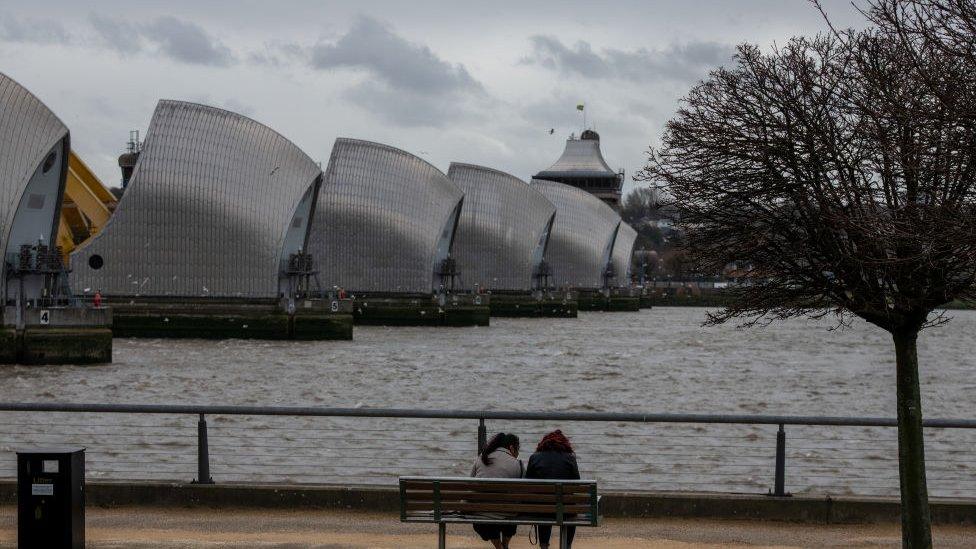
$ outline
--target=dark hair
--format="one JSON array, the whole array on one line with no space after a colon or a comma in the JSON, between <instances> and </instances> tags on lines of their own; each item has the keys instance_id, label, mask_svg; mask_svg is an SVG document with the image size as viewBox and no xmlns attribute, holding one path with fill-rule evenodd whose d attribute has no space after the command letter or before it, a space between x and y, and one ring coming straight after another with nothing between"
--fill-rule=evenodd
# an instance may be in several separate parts
<instances>
[{"instance_id":1,"label":"dark hair","mask_svg":"<svg viewBox=\"0 0 976 549\"><path fill-rule=\"evenodd\" d=\"M492 437L486 445L480 456L481 461L486 465L491 465L491 460L488 455L500 448L506 448L513 447L517 450L520 445L519 439L515 434L498 433Z\"/></svg>"},{"instance_id":2,"label":"dark hair","mask_svg":"<svg viewBox=\"0 0 976 549\"><path fill-rule=\"evenodd\" d=\"M541 452L548 451L564 453L575 453L569 439L558 429L545 435L538 444L536 451Z\"/></svg>"}]
</instances>

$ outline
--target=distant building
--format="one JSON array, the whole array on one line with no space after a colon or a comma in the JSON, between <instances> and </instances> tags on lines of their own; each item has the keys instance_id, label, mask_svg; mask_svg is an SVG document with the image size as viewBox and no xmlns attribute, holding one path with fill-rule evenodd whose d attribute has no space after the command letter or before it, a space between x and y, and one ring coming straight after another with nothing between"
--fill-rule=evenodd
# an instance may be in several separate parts
<instances>
[{"instance_id":1,"label":"distant building","mask_svg":"<svg viewBox=\"0 0 976 549\"><path fill-rule=\"evenodd\" d=\"M573 135L567 140L565 149L562 155L552 166L534 175L533 179L562 183L581 189L594 195L612 207L616 211L620 210L622 187L625 173L613 171L606 162L600 150L599 134L592 130L584 130L578 139Z\"/></svg>"}]
</instances>

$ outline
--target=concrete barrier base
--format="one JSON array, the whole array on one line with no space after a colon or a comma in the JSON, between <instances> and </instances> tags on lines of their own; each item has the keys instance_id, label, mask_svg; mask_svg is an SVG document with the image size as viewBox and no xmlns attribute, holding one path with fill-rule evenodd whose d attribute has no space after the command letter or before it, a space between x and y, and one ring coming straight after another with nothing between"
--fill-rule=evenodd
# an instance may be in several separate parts
<instances>
[{"instance_id":1,"label":"concrete barrier base","mask_svg":"<svg viewBox=\"0 0 976 549\"><path fill-rule=\"evenodd\" d=\"M112 363L113 338L110 327L94 328L82 327L50 328L37 327L24 330L20 339L21 353L16 362L27 365L92 364Z\"/></svg>"},{"instance_id":2,"label":"concrete barrier base","mask_svg":"<svg viewBox=\"0 0 976 549\"><path fill-rule=\"evenodd\" d=\"M603 494L603 515L609 517L649 518L658 517L763 520L825 524L841 524L899 522L900 503L895 498L808 496L778 498L761 495L682 492L611 493ZM132 482L95 481L86 484L87 504L98 506L165 506L226 508L326 508L362 510L397 513L400 494L395 487L351 486L232 484L205 485L184 483ZM932 499L931 506L933 522L940 524L976 524L976 500ZM16 504L16 483L4 480L0 485L0 504Z\"/></svg>"},{"instance_id":3,"label":"concrete barrier base","mask_svg":"<svg viewBox=\"0 0 976 549\"><path fill-rule=\"evenodd\" d=\"M102 328L72 327L64 328L33 327L20 331L0 327L0 364L45 365L76 364L93 364L110 363L112 359L112 331L107 327Z\"/></svg>"},{"instance_id":4,"label":"concrete barrier base","mask_svg":"<svg viewBox=\"0 0 976 549\"><path fill-rule=\"evenodd\" d=\"M404 326L489 326L490 297L486 295L454 294L449 296L422 295L416 296L375 296L359 295L352 302L355 325Z\"/></svg>"},{"instance_id":5,"label":"concrete barrier base","mask_svg":"<svg viewBox=\"0 0 976 549\"><path fill-rule=\"evenodd\" d=\"M581 291L578 298L578 310L583 311L629 312L635 312L640 310L640 298L637 296L626 295L615 293L609 296L606 296L599 292Z\"/></svg>"},{"instance_id":6,"label":"concrete barrier base","mask_svg":"<svg viewBox=\"0 0 976 549\"><path fill-rule=\"evenodd\" d=\"M548 295L542 298L538 298L529 293L521 294L511 294L491 293L490 315L494 317L527 317L550 318L577 318L578 305L576 299L568 299L561 295Z\"/></svg>"},{"instance_id":7,"label":"concrete barrier base","mask_svg":"<svg viewBox=\"0 0 976 549\"><path fill-rule=\"evenodd\" d=\"M352 340L353 320L350 303L336 302L335 310L330 310L327 300L301 300L293 314L287 313L282 305L273 300L239 300L199 298L195 299L144 299L140 301L117 300L113 305L114 315L113 333L115 337L172 338L302 340Z\"/></svg>"},{"instance_id":8,"label":"concrete barrier base","mask_svg":"<svg viewBox=\"0 0 976 549\"><path fill-rule=\"evenodd\" d=\"M5 306L0 313L0 364L47 365L72 364L91 364L110 363L112 359L112 310L106 307L95 308L60 305L52 305L48 307L31 307L18 312L15 306Z\"/></svg>"}]
</instances>

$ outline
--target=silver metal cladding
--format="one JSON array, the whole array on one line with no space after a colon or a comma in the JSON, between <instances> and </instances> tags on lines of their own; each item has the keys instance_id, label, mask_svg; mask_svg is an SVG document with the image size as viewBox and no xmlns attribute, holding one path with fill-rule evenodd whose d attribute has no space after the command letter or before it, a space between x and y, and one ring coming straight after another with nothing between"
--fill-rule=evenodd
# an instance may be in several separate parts
<instances>
[{"instance_id":1,"label":"silver metal cladding","mask_svg":"<svg viewBox=\"0 0 976 549\"><path fill-rule=\"evenodd\" d=\"M570 185L543 180L533 179L531 184L556 206L555 220L546 255L546 259L551 268L555 286L562 288L599 289L603 287L607 263L615 232L621 221L620 216L609 206L593 195Z\"/></svg>"},{"instance_id":2,"label":"silver metal cladding","mask_svg":"<svg viewBox=\"0 0 976 549\"><path fill-rule=\"evenodd\" d=\"M326 173L309 242L309 251L319 259L321 282L327 287L337 286L353 292L418 293L428 294L437 288L438 248L444 248L444 235L454 235L453 217L463 197L461 189L438 169L418 157L396 148L368 141L341 138L336 140Z\"/></svg>"},{"instance_id":3,"label":"silver metal cladding","mask_svg":"<svg viewBox=\"0 0 976 549\"><path fill-rule=\"evenodd\" d=\"M287 258L286 242L300 246L305 240L288 234L297 219L308 220L298 210L309 190L320 182L321 168L293 143L269 128L249 118L217 108L166 99L158 103L129 186L110 222L99 235L71 256L72 288L76 293L100 291L105 295L268 298L278 296L282 260Z\"/></svg>"},{"instance_id":4,"label":"silver metal cladding","mask_svg":"<svg viewBox=\"0 0 976 549\"><path fill-rule=\"evenodd\" d=\"M614 285L620 287L626 287L630 285L634 248L638 234L636 230L625 222L621 222L618 229L614 244L611 260L613 265L615 276Z\"/></svg>"},{"instance_id":5,"label":"silver metal cladding","mask_svg":"<svg viewBox=\"0 0 976 549\"><path fill-rule=\"evenodd\" d=\"M55 245L57 238L57 226L69 149L69 131L62 121L32 93L0 71L0 254L0 271L5 270L6 254L17 252L21 244L37 244L39 239L49 246ZM6 296L5 282L7 277L5 272L0 272L0 296Z\"/></svg>"},{"instance_id":6,"label":"silver metal cladding","mask_svg":"<svg viewBox=\"0 0 976 549\"><path fill-rule=\"evenodd\" d=\"M455 244L455 255L464 288L472 289L477 285L484 289L514 291L529 291L533 289L533 275L542 257L540 246L544 249L548 239L548 224L556 210L554 205L536 189L524 181L504 172L472 164L452 163L447 174L464 192L464 204Z\"/></svg>"}]
</instances>

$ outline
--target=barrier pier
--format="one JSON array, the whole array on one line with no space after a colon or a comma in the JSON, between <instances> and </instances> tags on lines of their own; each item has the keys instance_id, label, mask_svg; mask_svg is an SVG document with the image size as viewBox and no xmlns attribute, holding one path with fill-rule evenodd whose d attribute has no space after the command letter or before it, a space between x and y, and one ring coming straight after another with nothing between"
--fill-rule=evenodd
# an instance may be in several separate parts
<instances>
[{"instance_id":1,"label":"barrier pier","mask_svg":"<svg viewBox=\"0 0 976 549\"><path fill-rule=\"evenodd\" d=\"M494 317L534 317L557 318L577 318L578 303L575 292L501 292L491 291L490 314Z\"/></svg>"},{"instance_id":2,"label":"barrier pier","mask_svg":"<svg viewBox=\"0 0 976 549\"><path fill-rule=\"evenodd\" d=\"M3 307L0 325L0 364L91 364L112 362L112 310L106 307L96 308L58 304L53 304L21 309L19 314L16 306Z\"/></svg>"},{"instance_id":3,"label":"barrier pier","mask_svg":"<svg viewBox=\"0 0 976 549\"><path fill-rule=\"evenodd\" d=\"M375 293L360 293L354 295L351 302L355 323L360 325L407 326L489 326L490 295L461 293L425 295L402 295Z\"/></svg>"},{"instance_id":4,"label":"barrier pier","mask_svg":"<svg viewBox=\"0 0 976 549\"><path fill-rule=\"evenodd\" d=\"M137 300L125 299L110 300L114 311L113 334L118 337L187 338L220 339L317 340L352 340L353 321L351 302L347 300L297 299L291 306L273 299L247 299L235 300L214 298L162 299L141 298Z\"/></svg>"},{"instance_id":5,"label":"barrier pier","mask_svg":"<svg viewBox=\"0 0 976 549\"><path fill-rule=\"evenodd\" d=\"M580 290L578 300L579 310L584 311L629 312L639 311L641 307L641 301L639 296L629 288L613 288L615 289L592 290Z\"/></svg>"}]
</instances>

